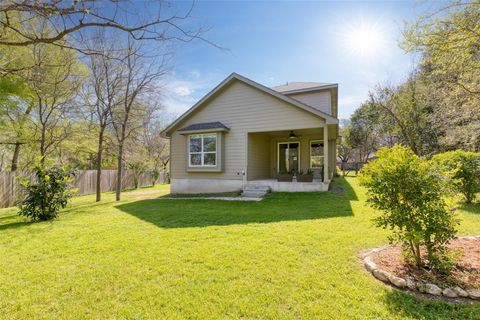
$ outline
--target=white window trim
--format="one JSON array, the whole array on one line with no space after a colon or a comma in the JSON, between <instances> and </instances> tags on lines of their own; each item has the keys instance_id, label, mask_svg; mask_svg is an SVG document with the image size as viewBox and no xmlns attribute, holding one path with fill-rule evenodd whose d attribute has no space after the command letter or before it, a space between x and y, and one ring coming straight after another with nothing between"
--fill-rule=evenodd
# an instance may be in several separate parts
<instances>
[{"instance_id":1,"label":"white window trim","mask_svg":"<svg viewBox=\"0 0 480 320\"><path fill-rule=\"evenodd\" d=\"M280 163L279 165L280 157L280 145L282 144L297 143L298 145L298 170L301 170L301 161L300 157L301 153L301 145L300 141L296 140L294 141L289 141L283 142L285 141L279 142L277 144L277 173L280 173L280 167L279 169ZM290 168L288 168L288 171L290 171Z\"/></svg>"},{"instance_id":2,"label":"white window trim","mask_svg":"<svg viewBox=\"0 0 480 320\"><path fill-rule=\"evenodd\" d=\"M324 141L322 140L310 140L309 145L309 159L310 169L314 170L318 170L323 168L321 167L312 167L312 146L311 148L312 143L323 143L324 145ZM324 166L325 164L325 162L324 155L320 156L317 157L323 157ZM324 147L325 149L325 146Z\"/></svg>"},{"instance_id":3,"label":"white window trim","mask_svg":"<svg viewBox=\"0 0 480 320\"><path fill-rule=\"evenodd\" d=\"M213 168L217 167L218 163L218 135L217 133L213 133L209 132L211 133L204 133L192 134L188 136L188 161L189 167L194 168L203 168L201 167ZM204 152L203 149L204 145L203 140L204 140L204 136L215 136L215 151L210 151ZM190 149L190 139L194 136L200 136L201 138L201 151L199 152L191 152ZM204 162L204 155L207 154L215 154L215 164L213 165L205 165ZM191 162L191 154L200 154L201 156L201 164L199 165L193 165Z\"/></svg>"}]
</instances>

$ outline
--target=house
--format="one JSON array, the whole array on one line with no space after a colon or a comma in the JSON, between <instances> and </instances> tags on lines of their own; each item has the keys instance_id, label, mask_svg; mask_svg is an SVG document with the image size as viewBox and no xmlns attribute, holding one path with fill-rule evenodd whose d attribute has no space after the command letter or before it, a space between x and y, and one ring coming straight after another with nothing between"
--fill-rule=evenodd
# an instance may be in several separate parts
<instances>
[{"instance_id":1,"label":"house","mask_svg":"<svg viewBox=\"0 0 480 320\"><path fill-rule=\"evenodd\" d=\"M162 136L170 139L170 153L171 193L210 193L240 190L246 186L268 186L273 191L326 191L334 174L336 154L336 142L338 135L338 85L308 82L294 82L271 88L264 86L238 74L234 73L229 76L163 131ZM278 182L276 178L278 173L311 169L314 173L314 180L310 182Z\"/></svg>"}]
</instances>

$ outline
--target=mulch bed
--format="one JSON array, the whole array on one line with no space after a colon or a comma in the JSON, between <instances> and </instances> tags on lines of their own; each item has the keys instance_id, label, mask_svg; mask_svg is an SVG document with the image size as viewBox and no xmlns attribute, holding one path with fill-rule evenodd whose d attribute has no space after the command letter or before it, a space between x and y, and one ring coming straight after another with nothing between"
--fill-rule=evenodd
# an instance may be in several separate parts
<instances>
[{"instance_id":1,"label":"mulch bed","mask_svg":"<svg viewBox=\"0 0 480 320\"><path fill-rule=\"evenodd\" d=\"M400 246L389 247L377 252L374 252L371 256L372 261L381 269L402 278L410 277L414 278L416 282L430 282L435 284L442 288L453 285L457 285L463 288L480 288L480 238L470 239L461 238L451 241L448 247L454 255L455 265L448 276L436 274L428 270L420 269L413 265L405 263L402 256Z\"/></svg>"}]
</instances>

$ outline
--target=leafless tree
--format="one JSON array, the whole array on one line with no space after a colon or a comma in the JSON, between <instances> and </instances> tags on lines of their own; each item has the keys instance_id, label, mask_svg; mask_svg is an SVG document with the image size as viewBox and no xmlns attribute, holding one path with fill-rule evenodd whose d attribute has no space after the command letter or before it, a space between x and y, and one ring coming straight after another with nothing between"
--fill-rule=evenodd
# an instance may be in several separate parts
<instances>
[{"instance_id":1,"label":"leafless tree","mask_svg":"<svg viewBox=\"0 0 480 320\"><path fill-rule=\"evenodd\" d=\"M95 30L102 29L112 29L128 35L132 40L139 41L146 40L163 42L173 40L184 42L189 42L195 39L199 39L218 47L201 36L207 29L200 27L191 27L184 22L190 17L194 4L193 0L190 6L182 10L164 0L153 0L144 2L123 0L46 0L42 1L34 0L8 0L0 2L0 45L16 47L22 47L37 44L46 44L74 49L84 54L102 54L106 52L84 45L95 36ZM3 61L0 70L3 74L18 71L19 67ZM53 32L47 34L39 32L37 27L39 23Z\"/></svg>"},{"instance_id":2,"label":"leafless tree","mask_svg":"<svg viewBox=\"0 0 480 320\"><path fill-rule=\"evenodd\" d=\"M12 146L13 150L12 155L10 169L13 172L18 169L18 163L21 149L28 141L28 135L25 128L30 121L30 114L32 111L34 104L30 101L26 101L18 97L13 97L14 103L5 103L0 105L0 109L2 110L2 118L4 126L7 128L2 134L0 145L8 146Z\"/></svg>"},{"instance_id":3,"label":"leafless tree","mask_svg":"<svg viewBox=\"0 0 480 320\"><path fill-rule=\"evenodd\" d=\"M343 172L343 176L347 175L346 174L346 165L351 158L353 153L353 149L350 143L348 135L348 129L344 129L342 133L342 138L341 143L337 145L337 157L340 159L341 163L341 169Z\"/></svg>"},{"instance_id":4,"label":"leafless tree","mask_svg":"<svg viewBox=\"0 0 480 320\"><path fill-rule=\"evenodd\" d=\"M104 149L105 132L111 123L111 115L113 111L121 102L121 94L123 79L122 69L124 65L120 58L116 52L114 43L106 37L105 32L102 31L98 33L97 42L91 45L99 52L105 52L106 54L88 56L86 63L89 70L89 75L84 83L83 94L85 102L92 120L98 127L98 137L96 167L97 172L96 189L96 201L101 201L101 180L103 149Z\"/></svg>"},{"instance_id":5,"label":"leafless tree","mask_svg":"<svg viewBox=\"0 0 480 320\"><path fill-rule=\"evenodd\" d=\"M118 149L117 156L118 160L117 167L116 200L120 200L121 194L124 158L124 149L126 141L136 132L147 124L154 111L159 106L155 102L156 99L151 97L151 94L155 94L157 82L160 78L166 74L168 57L163 55L159 60L153 61L142 51L142 47L128 38L127 44L125 52L125 57L122 61L123 68L122 77L122 92L121 103L112 112L112 122L117 142Z\"/></svg>"},{"instance_id":6,"label":"leafless tree","mask_svg":"<svg viewBox=\"0 0 480 320\"><path fill-rule=\"evenodd\" d=\"M39 44L31 47L33 54L35 65L29 77L29 83L33 93L35 106L32 112L34 139L39 143L39 152L42 162L46 155L60 143L68 137L69 131L69 108L73 105L73 101L81 83L81 76L78 72L78 62L75 55L67 49L60 49L56 52L52 53L46 49L45 45Z\"/></svg>"},{"instance_id":7,"label":"leafless tree","mask_svg":"<svg viewBox=\"0 0 480 320\"><path fill-rule=\"evenodd\" d=\"M18 168L18 164L21 146L25 144L22 140L22 138L23 125L21 125L22 127L19 128L16 141L12 143L14 147L14 151L12 156L11 167L11 171L13 172L17 170ZM24 113L21 120L20 119L20 123L24 123L24 122L28 117L31 111L31 107L28 107Z\"/></svg>"},{"instance_id":8,"label":"leafless tree","mask_svg":"<svg viewBox=\"0 0 480 320\"><path fill-rule=\"evenodd\" d=\"M161 137L160 134L163 128L162 124L158 121L150 121L144 129L142 139L143 144L147 152L150 159L152 160L155 173L161 171L163 175L163 181L166 181L166 173L168 164L170 160L169 147L169 140ZM155 182L153 180L153 185Z\"/></svg>"},{"instance_id":9,"label":"leafless tree","mask_svg":"<svg viewBox=\"0 0 480 320\"><path fill-rule=\"evenodd\" d=\"M5 160L7 156L8 151L4 147L0 146L0 171L1 173L4 169L5 164Z\"/></svg>"}]
</instances>

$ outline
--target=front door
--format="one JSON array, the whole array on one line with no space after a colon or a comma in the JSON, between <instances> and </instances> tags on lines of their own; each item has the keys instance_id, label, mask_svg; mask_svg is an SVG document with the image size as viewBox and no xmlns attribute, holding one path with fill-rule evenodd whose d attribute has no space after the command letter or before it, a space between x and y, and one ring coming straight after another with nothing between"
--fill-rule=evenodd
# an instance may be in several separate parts
<instances>
[{"instance_id":1,"label":"front door","mask_svg":"<svg viewBox=\"0 0 480 320\"><path fill-rule=\"evenodd\" d=\"M292 171L298 172L300 168L299 169L300 158L299 160L300 148L300 142L285 142L283 143L278 143L278 172L280 173Z\"/></svg>"}]
</instances>

